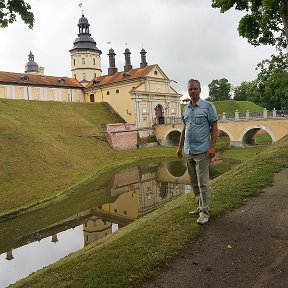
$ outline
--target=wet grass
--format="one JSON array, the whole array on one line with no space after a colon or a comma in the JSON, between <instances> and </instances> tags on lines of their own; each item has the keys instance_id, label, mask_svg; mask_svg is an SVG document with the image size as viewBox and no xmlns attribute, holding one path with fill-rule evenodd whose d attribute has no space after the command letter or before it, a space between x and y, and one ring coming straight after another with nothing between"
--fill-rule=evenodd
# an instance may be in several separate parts
<instances>
[{"instance_id":1,"label":"wet grass","mask_svg":"<svg viewBox=\"0 0 288 288\"><path fill-rule=\"evenodd\" d=\"M125 287L136 285L153 276L157 273L157 268L173 258L177 252L187 245L197 234L200 228L195 224L196 218L192 217L187 213L195 204L192 193L188 194L176 199L148 215L121 229L112 235L98 241L46 268L17 283L14 287L118 287ZM242 164L212 181L213 196L211 225L213 225L213 218L242 205L247 197L257 196L264 188L273 184L273 178L275 173L288 166L288 135L285 138L262 151L243 152L242 157L246 159ZM247 150L239 148L237 152Z\"/></svg>"}]
</instances>

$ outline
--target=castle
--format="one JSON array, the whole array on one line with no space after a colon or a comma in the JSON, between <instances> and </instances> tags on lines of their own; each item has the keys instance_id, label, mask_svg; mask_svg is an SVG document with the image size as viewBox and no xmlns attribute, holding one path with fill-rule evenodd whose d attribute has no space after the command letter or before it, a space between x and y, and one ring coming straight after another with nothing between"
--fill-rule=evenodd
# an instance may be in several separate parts
<instances>
[{"instance_id":1,"label":"castle","mask_svg":"<svg viewBox=\"0 0 288 288\"><path fill-rule=\"evenodd\" d=\"M78 22L78 34L70 51L72 78L66 77L48 76L44 75L44 68L38 66L34 59L34 55L30 51L24 73L4 72L0 71L0 98L11 99L19 99L45 101L82 102L108 102L113 109L128 123L134 123L137 128L151 127L154 123L158 124L164 123L166 118L177 118L181 116L180 103L180 98L182 95L176 92L170 85L171 81L157 64L148 65L146 58L146 51L142 48L140 53L141 62L139 67L133 68L130 57L131 53L127 47L124 52L125 60L124 70L119 72L115 64L115 51L111 48L108 53L109 61L109 66L107 75L102 75L101 62L101 50L97 48L96 44L89 31L90 25L87 18L82 15Z\"/></svg>"}]
</instances>

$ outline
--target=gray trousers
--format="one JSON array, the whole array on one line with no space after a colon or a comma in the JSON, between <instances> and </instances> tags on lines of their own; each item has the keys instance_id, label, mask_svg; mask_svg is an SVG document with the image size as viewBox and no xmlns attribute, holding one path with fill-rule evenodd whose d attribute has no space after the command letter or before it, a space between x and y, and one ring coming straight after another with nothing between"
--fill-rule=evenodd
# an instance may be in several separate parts
<instances>
[{"instance_id":1,"label":"gray trousers","mask_svg":"<svg viewBox=\"0 0 288 288\"><path fill-rule=\"evenodd\" d=\"M203 212L209 216L209 207L211 199L211 196L209 182L209 172L210 158L206 152L196 155L185 155L186 157L187 166L191 184L196 200L198 204L199 212Z\"/></svg>"}]
</instances>

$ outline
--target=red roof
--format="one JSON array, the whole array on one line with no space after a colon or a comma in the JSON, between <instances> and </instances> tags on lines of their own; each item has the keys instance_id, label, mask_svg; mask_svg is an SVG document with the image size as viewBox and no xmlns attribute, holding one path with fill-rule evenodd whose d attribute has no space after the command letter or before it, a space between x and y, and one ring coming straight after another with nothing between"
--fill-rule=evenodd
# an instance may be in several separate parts
<instances>
[{"instance_id":1,"label":"red roof","mask_svg":"<svg viewBox=\"0 0 288 288\"><path fill-rule=\"evenodd\" d=\"M27 84L37 86L53 86L64 87L83 88L83 87L76 79L72 78L65 77L49 76L40 75L23 73L5 72L0 71L0 83L5 84L18 84L22 85Z\"/></svg>"},{"instance_id":2,"label":"red roof","mask_svg":"<svg viewBox=\"0 0 288 288\"><path fill-rule=\"evenodd\" d=\"M96 81L94 80L90 81L86 86L85 88L90 88L118 82L125 80L128 80L133 79L146 77L149 72L157 66L157 64L152 64L154 65L149 65L143 68L138 68L132 69L126 73L126 79L125 77L125 73L124 71L118 72L113 75L110 76L106 75L101 76L96 78L97 83L93 83ZM168 77L167 80L169 80Z\"/></svg>"}]
</instances>

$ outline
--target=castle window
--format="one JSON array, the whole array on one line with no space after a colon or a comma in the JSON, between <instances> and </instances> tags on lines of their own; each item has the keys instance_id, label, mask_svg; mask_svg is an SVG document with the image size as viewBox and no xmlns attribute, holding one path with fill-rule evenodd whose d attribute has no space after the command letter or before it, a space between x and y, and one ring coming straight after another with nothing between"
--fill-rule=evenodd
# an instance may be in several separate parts
<instances>
[{"instance_id":1,"label":"castle window","mask_svg":"<svg viewBox=\"0 0 288 288\"><path fill-rule=\"evenodd\" d=\"M86 73L82 73L83 80L86 80Z\"/></svg>"},{"instance_id":2,"label":"castle window","mask_svg":"<svg viewBox=\"0 0 288 288\"><path fill-rule=\"evenodd\" d=\"M94 78L96 78L96 73L94 73Z\"/></svg>"},{"instance_id":3,"label":"castle window","mask_svg":"<svg viewBox=\"0 0 288 288\"><path fill-rule=\"evenodd\" d=\"M93 60L93 65L96 65L96 62L94 57Z\"/></svg>"},{"instance_id":4,"label":"castle window","mask_svg":"<svg viewBox=\"0 0 288 288\"><path fill-rule=\"evenodd\" d=\"M119 93L119 89L117 89L116 92L117 95Z\"/></svg>"},{"instance_id":5,"label":"castle window","mask_svg":"<svg viewBox=\"0 0 288 288\"><path fill-rule=\"evenodd\" d=\"M74 78L76 79L76 74L74 74Z\"/></svg>"},{"instance_id":6,"label":"castle window","mask_svg":"<svg viewBox=\"0 0 288 288\"><path fill-rule=\"evenodd\" d=\"M82 58L82 64L85 64L85 58Z\"/></svg>"},{"instance_id":7,"label":"castle window","mask_svg":"<svg viewBox=\"0 0 288 288\"><path fill-rule=\"evenodd\" d=\"M75 59L73 59L74 67L76 62Z\"/></svg>"},{"instance_id":8,"label":"castle window","mask_svg":"<svg viewBox=\"0 0 288 288\"><path fill-rule=\"evenodd\" d=\"M158 73L155 69L154 74L155 75L159 74Z\"/></svg>"},{"instance_id":9,"label":"castle window","mask_svg":"<svg viewBox=\"0 0 288 288\"><path fill-rule=\"evenodd\" d=\"M110 92L108 91L105 93L108 95L110 95Z\"/></svg>"}]
</instances>

